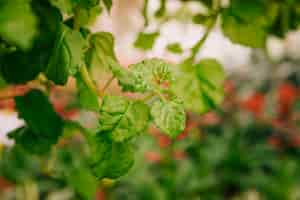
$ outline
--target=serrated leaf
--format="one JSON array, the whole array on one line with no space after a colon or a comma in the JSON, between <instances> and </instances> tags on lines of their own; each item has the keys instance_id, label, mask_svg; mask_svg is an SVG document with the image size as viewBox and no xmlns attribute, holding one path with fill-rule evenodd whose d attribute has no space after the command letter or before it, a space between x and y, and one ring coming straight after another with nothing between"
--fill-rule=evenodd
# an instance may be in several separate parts
<instances>
[{"instance_id":1,"label":"serrated leaf","mask_svg":"<svg viewBox=\"0 0 300 200\"><path fill-rule=\"evenodd\" d=\"M146 33L140 32L138 35L138 36L135 42L134 41L134 46L137 48L144 50L148 50L152 49L156 40L159 35L159 33L157 32L150 33Z\"/></svg>"},{"instance_id":2,"label":"serrated leaf","mask_svg":"<svg viewBox=\"0 0 300 200\"><path fill-rule=\"evenodd\" d=\"M61 134L63 124L62 120L58 114L54 110L48 99L41 91L37 90L32 90L24 96L19 96L15 97L16 107L19 113L19 117L25 120L26 124L32 129L34 133L39 134L43 134L50 137L57 137ZM44 117L41 117L41 113L42 115Z\"/></svg>"},{"instance_id":3,"label":"serrated leaf","mask_svg":"<svg viewBox=\"0 0 300 200\"><path fill-rule=\"evenodd\" d=\"M32 90L24 96L15 97L16 107L19 113L19 117L25 120L27 127L21 128L12 133L11 137L15 138L17 143L20 143L27 151L31 152L44 153L48 151L52 145L56 143L59 137L62 133L63 127L63 121L59 115L55 112L52 106L49 102L47 97L39 90ZM43 117L40 117L42 113Z\"/></svg>"},{"instance_id":4,"label":"serrated leaf","mask_svg":"<svg viewBox=\"0 0 300 200\"><path fill-rule=\"evenodd\" d=\"M168 44L167 47L166 47L169 52L176 54L182 54L183 52L183 50L180 44L181 43L170 43L172 44Z\"/></svg>"},{"instance_id":5,"label":"serrated leaf","mask_svg":"<svg viewBox=\"0 0 300 200\"><path fill-rule=\"evenodd\" d=\"M118 79L118 82L121 87L123 91L140 92L145 92L147 87L146 84L142 78L135 75L135 74L121 66L120 65L117 61L114 60L108 57L107 56L106 61L109 67L114 76L114 77Z\"/></svg>"},{"instance_id":6,"label":"serrated leaf","mask_svg":"<svg viewBox=\"0 0 300 200\"><path fill-rule=\"evenodd\" d=\"M134 157L133 148L132 144L125 142L121 143L113 141L107 137L103 134L97 134L94 140L94 144L92 145L91 160L91 167L94 173L98 179L106 178L110 178L114 179L126 174L133 165L134 163Z\"/></svg>"},{"instance_id":7,"label":"serrated leaf","mask_svg":"<svg viewBox=\"0 0 300 200\"><path fill-rule=\"evenodd\" d=\"M99 111L100 108L98 100L98 96L95 91L91 90L85 83L80 76L81 75L77 75L76 78L76 82L79 98L79 102L82 108L95 111Z\"/></svg>"},{"instance_id":8,"label":"serrated leaf","mask_svg":"<svg viewBox=\"0 0 300 200\"><path fill-rule=\"evenodd\" d=\"M100 123L99 127L100 133L98 134L107 134L116 142L122 142L130 139L138 135L144 131L147 127L149 122L149 107L140 101L130 100L125 97L117 96L105 96L102 103L100 111L99 123Z\"/></svg>"},{"instance_id":9,"label":"serrated leaf","mask_svg":"<svg viewBox=\"0 0 300 200\"><path fill-rule=\"evenodd\" d=\"M34 38L38 32L37 26L38 20L31 8L30 1L26 0L10 0L8 1L2 1L0 4L0 36L5 40L23 49L30 49L32 46Z\"/></svg>"},{"instance_id":10,"label":"serrated leaf","mask_svg":"<svg viewBox=\"0 0 300 200\"><path fill-rule=\"evenodd\" d=\"M185 123L186 119L185 114L183 103L177 100L165 101L160 100L155 102L151 108L151 115L157 127L158 127L165 133L171 137L174 138L183 131L185 127Z\"/></svg>"},{"instance_id":11,"label":"serrated leaf","mask_svg":"<svg viewBox=\"0 0 300 200\"><path fill-rule=\"evenodd\" d=\"M136 78L138 83L135 88L133 88L132 92L141 92L152 91L164 84L169 83L173 81L173 74L171 70L171 65L165 62L164 60L156 58L151 58L153 59L147 59L135 64L129 66L129 70Z\"/></svg>"},{"instance_id":12,"label":"serrated leaf","mask_svg":"<svg viewBox=\"0 0 300 200\"><path fill-rule=\"evenodd\" d=\"M56 144L57 140L57 138L55 137L51 137L45 136L42 134L37 134L33 132L30 128L25 126L26 127L22 127L10 132L8 135L9 139L14 139L15 143L21 147L27 152L33 154L44 154L50 151L52 146L52 145Z\"/></svg>"},{"instance_id":13,"label":"serrated leaf","mask_svg":"<svg viewBox=\"0 0 300 200\"><path fill-rule=\"evenodd\" d=\"M223 88L224 76L224 72L221 65L217 61L213 59L204 59L196 65L182 66L178 69L176 79L172 88L172 90L177 96L183 100L185 108L191 111L199 113L203 113L213 108L214 108L222 102L224 94Z\"/></svg>"},{"instance_id":14,"label":"serrated leaf","mask_svg":"<svg viewBox=\"0 0 300 200\"><path fill-rule=\"evenodd\" d=\"M72 30L66 26L62 25L55 44L55 47L50 58L46 71L46 76L51 80L57 84L64 85L67 81L69 75L74 75L78 71L79 67L84 64L84 50L86 47L86 43L80 32Z\"/></svg>"}]
</instances>

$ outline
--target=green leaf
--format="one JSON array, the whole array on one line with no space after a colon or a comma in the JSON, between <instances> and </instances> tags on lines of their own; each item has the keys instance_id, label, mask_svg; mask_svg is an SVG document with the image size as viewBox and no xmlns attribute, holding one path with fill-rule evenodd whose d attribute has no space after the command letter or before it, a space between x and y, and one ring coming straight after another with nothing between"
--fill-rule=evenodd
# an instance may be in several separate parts
<instances>
[{"instance_id":1,"label":"green leaf","mask_svg":"<svg viewBox=\"0 0 300 200\"><path fill-rule=\"evenodd\" d=\"M14 139L15 143L29 153L34 154L39 154L39 155L48 153L51 149L52 145L56 144L57 142L57 137L52 137L43 135L43 133L34 133L29 127L25 126L12 131L8 134L8 138Z\"/></svg>"},{"instance_id":2,"label":"green leaf","mask_svg":"<svg viewBox=\"0 0 300 200\"><path fill-rule=\"evenodd\" d=\"M28 81L35 79L38 74L43 71L46 64L48 60L48 54L49 53L44 50L40 49L34 49L33 51L27 52L16 51L7 55L0 57L0 72L4 80L9 83L14 83L16 84L25 83Z\"/></svg>"},{"instance_id":3,"label":"green leaf","mask_svg":"<svg viewBox=\"0 0 300 200\"><path fill-rule=\"evenodd\" d=\"M38 159L24 151L20 146L16 145L15 146L10 148L6 148L1 151L0 168L0 176L5 178L7 180L17 184L24 183L24 181L31 179L36 176L36 171L40 168L40 164Z\"/></svg>"},{"instance_id":4,"label":"green leaf","mask_svg":"<svg viewBox=\"0 0 300 200\"><path fill-rule=\"evenodd\" d=\"M91 47L88 52L87 63L89 67L90 67L96 64L97 65L103 68L109 69L109 65L107 59L108 58L112 59L115 61L117 60L116 57L114 50L114 38L112 34L108 32L98 32L91 35L89 41Z\"/></svg>"},{"instance_id":5,"label":"green leaf","mask_svg":"<svg viewBox=\"0 0 300 200\"><path fill-rule=\"evenodd\" d=\"M15 97L16 106L19 113L19 117L25 120L27 126L16 129L9 134L9 137L14 139L17 145L19 145L23 148L28 152L35 154L43 154L49 152L52 146L57 143L58 139L62 133L63 129L63 121L53 109L47 98L41 91L37 90L32 90L24 96ZM40 117L42 113L43 117Z\"/></svg>"},{"instance_id":6,"label":"green leaf","mask_svg":"<svg viewBox=\"0 0 300 200\"><path fill-rule=\"evenodd\" d=\"M60 117L54 110L48 99L41 91L37 90L32 90L24 96L19 96L15 97L16 107L19 113L19 117L25 120L26 123L33 133L40 136L45 138L45 140L50 139L57 140L60 135L61 135L63 126L63 121Z\"/></svg>"},{"instance_id":7,"label":"green leaf","mask_svg":"<svg viewBox=\"0 0 300 200\"><path fill-rule=\"evenodd\" d=\"M151 58L153 59L147 59L135 64L129 66L129 68L130 72L134 75L139 82L140 83L136 86L139 86L139 90L133 90L133 92L140 92L153 91L162 86L166 83L169 83L173 81L173 74L171 70L171 65L165 62L164 60L156 58Z\"/></svg>"},{"instance_id":8,"label":"green leaf","mask_svg":"<svg viewBox=\"0 0 300 200\"><path fill-rule=\"evenodd\" d=\"M185 108L191 111L199 113L204 113L220 104L223 100L224 95L223 86L224 78L225 80L224 72L221 65L214 59L204 59L196 65L181 66L181 69L179 66L176 76L176 80L172 86L172 90L179 98L183 99Z\"/></svg>"},{"instance_id":9,"label":"green leaf","mask_svg":"<svg viewBox=\"0 0 300 200\"><path fill-rule=\"evenodd\" d=\"M255 48L262 48L265 46L267 35L266 29L254 23L243 23L245 22L239 20L225 11L224 12L222 16L222 30L225 36L229 38L233 43L236 43Z\"/></svg>"},{"instance_id":10,"label":"green leaf","mask_svg":"<svg viewBox=\"0 0 300 200\"><path fill-rule=\"evenodd\" d=\"M173 53L176 54L182 54L183 52L183 50L180 44L181 43L170 43L172 44L168 44L166 48L167 48L168 51Z\"/></svg>"},{"instance_id":11,"label":"green leaf","mask_svg":"<svg viewBox=\"0 0 300 200\"><path fill-rule=\"evenodd\" d=\"M57 161L58 161L56 166L57 170L61 175L67 182L69 186L73 188L80 197L85 200L91 200L95 199L96 192L97 188L97 182L98 182L96 178L93 174L88 165L87 162L88 161L83 153L70 148L70 149L63 148L58 150L57 155Z\"/></svg>"},{"instance_id":12,"label":"green leaf","mask_svg":"<svg viewBox=\"0 0 300 200\"><path fill-rule=\"evenodd\" d=\"M86 8L79 9L78 14L77 20L80 25L80 27L86 27L94 24L97 18L100 14L102 11L102 7L100 5L90 8Z\"/></svg>"},{"instance_id":13,"label":"green leaf","mask_svg":"<svg viewBox=\"0 0 300 200\"><path fill-rule=\"evenodd\" d=\"M107 56L106 60L109 67L115 78L119 79L118 80L119 85L121 86L123 91L140 92L145 92L147 87L146 83L144 81L141 77L136 76L135 74L121 66L120 65L117 61L114 60L108 57Z\"/></svg>"},{"instance_id":14,"label":"green leaf","mask_svg":"<svg viewBox=\"0 0 300 200\"><path fill-rule=\"evenodd\" d=\"M147 33L140 32L134 44L135 47L143 50L148 50L152 49L157 38L159 36L159 32Z\"/></svg>"},{"instance_id":15,"label":"green leaf","mask_svg":"<svg viewBox=\"0 0 300 200\"><path fill-rule=\"evenodd\" d=\"M186 119L185 114L183 103L177 100L165 101L159 100L154 103L151 109L151 115L153 119L155 124L165 133L171 137L174 138L183 131L185 127L185 123Z\"/></svg>"},{"instance_id":16,"label":"green leaf","mask_svg":"<svg viewBox=\"0 0 300 200\"><path fill-rule=\"evenodd\" d=\"M59 8L62 13L71 14L73 11L74 6L74 2L71 1L73 0L50 0L51 4L57 7L58 8Z\"/></svg>"},{"instance_id":17,"label":"green leaf","mask_svg":"<svg viewBox=\"0 0 300 200\"><path fill-rule=\"evenodd\" d=\"M160 0L160 5L159 9L155 12L155 16L159 18L160 17L164 16L164 15L166 11L166 0Z\"/></svg>"},{"instance_id":18,"label":"green leaf","mask_svg":"<svg viewBox=\"0 0 300 200\"><path fill-rule=\"evenodd\" d=\"M140 101L130 100L125 97L117 96L105 96L101 107L99 120L100 126L100 134L109 134L113 141L118 142L122 142L126 140L130 139L138 135L143 132L147 128L149 121L149 109L147 105Z\"/></svg>"},{"instance_id":19,"label":"green leaf","mask_svg":"<svg viewBox=\"0 0 300 200\"><path fill-rule=\"evenodd\" d=\"M57 9L53 7L46 1L33 0L32 4L32 8L35 13L39 18L44 19L39 21L39 33L35 39L34 45L30 51L27 50L26 52L20 50L16 50L7 51L0 59L0 70L4 79L9 83L25 83L36 78L39 73L44 71L48 63L49 59L49 54L53 49L57 32L59 29L59 24L61 23L62 17Z\"/></svg>"},{"instance_id":20,"label":"green leaf","mask_svg":"<svg viewBox=\"0 0 300 200\"><path fill-rule=\"evenodd\" d=\"M108 11L110 11L112 6L112 0L103 0L103 2Z\"/></svg>"},{"instance_id":21,"label":"green leaf","mask_svg":"<svg viewBox=\"0 0 300 200\"><path fill-rule=\"evenodd\" d=\"M56 41L55 46L49 61L46 72L46 76L51 80L57 84L64 85L67 81L69 75L74 75L78 70L80 66L84 65L84 50L86 47L86 43L80 32L72 30L66 26L62 25Z\"/></svg>"},{"instance_id":22,"label":"green leaf","mask_svg":"<svg viewBox=\"0 0 300 200\"><path fill-rule=\"evenodd\" d=\"M213 15L206 15L199 13L201 14L194 15L192 21L193 19L193 23L203 25L207 27L210 27L213 22L214 24L215 18L214 20L215 16Z\"/></svg>"},{"instance_id":23,"label":"green leaf","mask_svg":"<svg viewBox=\"0 0 300 200\"><path fill-rule=\"evenodd\" d=\"M0 1L0 36L5 40L23 49L30 49L32 46L34 38L38 34L37 24L38 20L31 8L30 1L26 0L11 0L7 1Z\"/></svg>"},{"instance_id":24,"label":"green leaf","mask_svg":"<svg viewBox=\"0 0 300 200\"><path fill-rule=\"evenodd\" d=\"M94 111L99 111L100 108L98 100L98 96L95 91L91 90L85 83L80 76L79 74L77 77L76 75L76 83L78 91L79 98L79 102L82 108L83 108Z\"/></svg>"},{"instance_id":25,"label":"green leaf","mask_svg":"<svg viewBox=\"0 0 300 200\"><path fill-rule=\"evenodd\" d=\"M106 178L110 178L114 179L126 174L134 164L134 155L133 151L134 151L132 144L125 142L121 143L112 141L103 134L97 134L94 140L94 144L92 145L91 160L91 167L94 173L98 179Z\"/></svg>"}]
</instances>

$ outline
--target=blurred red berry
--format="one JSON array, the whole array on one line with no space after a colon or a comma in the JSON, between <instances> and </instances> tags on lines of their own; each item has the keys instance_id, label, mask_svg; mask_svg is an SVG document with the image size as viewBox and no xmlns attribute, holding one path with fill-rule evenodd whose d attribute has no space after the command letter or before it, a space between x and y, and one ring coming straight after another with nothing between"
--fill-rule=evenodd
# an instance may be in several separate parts
<instances>
[{"instance_id":1,"label":"blurred red berry","mask_svg":"<svg viewBox=\"0 0 300 200\"><path fill-rule=\"evenodd\" d=\"M183 151L179 150L175 150L173 153L173 158L176 160L182 160L186 158L186 153Z\"/></svg>"},{"instance_id":2,"label":"blurred red berry","mask_svg":"<svg viewBox=\"0 0 300 200\"><path fill-rule=\"evenodd\" d=\"M264 107L265 103L265 99L264 95L258 92L257 92L250 96L246 99L241 102L241 106L245 109L249 111L258 116L262 114Z\"/></svg>"},{"instance_id":3,"label":"blurred red berry","mask_svg":"<svg viewBox=\"0 0 300 200\"><path fill-rule=\"evenodd\" d=\"M155 152L154 152L148 151L150 152L146 152L145 155L145 159L150 162L155 163L157 163L161 161L161 157L159 153Z\"/></svg>"},{"instance_id":4,"label":"blurred red berry","mask_svg":"<svg viewBox=\"0 0 300 200\"><path fill-rule=\"evenodd\" d=\"M164 135L160 135L159 137L158 135L158 143L161 148L165 148L169 146L172 142L172 140L168 137Z\"/></svg>"}]
</instances>

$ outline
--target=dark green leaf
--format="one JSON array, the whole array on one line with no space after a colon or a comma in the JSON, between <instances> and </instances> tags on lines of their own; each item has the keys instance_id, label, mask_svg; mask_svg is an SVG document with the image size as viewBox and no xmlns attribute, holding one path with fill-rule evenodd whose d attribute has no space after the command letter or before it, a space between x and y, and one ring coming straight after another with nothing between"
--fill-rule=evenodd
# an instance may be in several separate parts
<instances>
[{"instance_id":1,"label":"dark green leaf","mask_svg":"<svg viewBox=\"0 0 300 200\"><path fill-rule=\"evenodd\" d=\"M63 122L59 115L55 112L47 97L39 90L32 90L25 95L26 96L21 96L15 97L16 107L19 113L19 117L25 120L26 123L32 131L35 134L45 138L45 140L49 139L53 139L55 142L61 134L63 126Z\"/></svg>"},{"instance_id":2,"label":"dark green leaf","mask_svg":"<svg viewBox=\"0 0 300 200\"><path fill-rule=\"evenodd\" d=\"M72 30L63 24L56 40L55 47L53 51L49 62L47 67L46 74L49 79L53 81L57 84L63 85L67 82L69 75L74 75L78 70L80 66L84 65L84 50L86 47L86 43L80 32Z\"/></svg>"},{"instance_id":3,"label":"dark green leaf","mask_svg":"<svg viewBox=\"0 0 300 200\"><path fill-rule=\"evenodd\" d=\"M33 154L43 154L48 153L51 149L52 145L56 144L57 142L57 138L54 133L53 136L55 137L44 135L42 134L44 133L38 134L34 133L29 127L21 127L9 133L9 138L14 139L15 143L19 146L23 148L26 152Z\"/></svg>"},{"instance_id":4,"label":"dark green leaf","mask_svg":"<svg viewBox=\"0 0 300 200\"><path fill-rule=\"evenodd\" d=\"M9 83L25 83L28 81L35 79L35 78L39 73L43 71L46 63L47 63L48 59L48 52L39 49L35 49L30 52L23 52L17 51L6 55L0 58L0 69L3 79Z\"/></svg>"}]
</instances>

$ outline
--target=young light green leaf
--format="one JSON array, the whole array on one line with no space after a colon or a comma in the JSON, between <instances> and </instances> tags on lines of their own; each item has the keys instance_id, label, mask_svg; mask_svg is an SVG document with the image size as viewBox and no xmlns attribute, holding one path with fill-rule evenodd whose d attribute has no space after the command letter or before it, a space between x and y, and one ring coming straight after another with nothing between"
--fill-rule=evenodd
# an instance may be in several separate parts
<instances>
[{"instance_id":1,"label":"young light green leaf","mask_svg":"<svg viewBox=\"0 0 300 200\"><path fill-rule=\"evenodd\" d=\"M159 35L159 33L157 32L150 33L146 33L140 32L134 44L135 47L139 49L145 50L149 50L153 47L156 40Z\"/></svg>"},{"instance_id":2,"label":"young light green leaf","mask_svg":"<svg viewBox=\"0 0 300 200\"><path fill-rule=\"evenodd\" d=\"M140 77L135 75L135 74L121 66L116 61L109 57L106 57L107 65L108 63L109 68L113 74L116 79L117 77L119 85L121 86L123 91L140 92L142 93L146 91L147 89L147 85L144 80Z\"/></svg>"},{"instance_id":3,"label":"young light green leaf","mask_svg":"<svg viewBox=\"0 0 300 200\"><path fill-rule=\"evenodd\" d=\"M87 61L88 67L98 66L102 68L109 69L109 65L107 59L108 58L112 59L116 62L116 56L114 50L114 39L112 34L108 32L98 32L91 35L90 38L89 42L91 47L87 53L88 54Z\"/></svg>"},{"instance_id":4,"label":"young light green leaf","mask_svg":"<svg viewBox=\"0 0 300 200\"><path fill-rule=\"evenodd\" d=\"M129 66L129 69L132 74L140 81L141 88L143 88L143 91L132 91L135 92L142 92L154 90L156 88L166 83L169 83L173 81L173 75L172 73L170 64L166 63L164 60L156 58L151 58L153 59L142 60L144 61Z\"/></svg>"},{"instance_id":5,"label":"young light green leaf","mask_svg":"<svg viewBox=\"0 0 300 200\"><path fill-rule=\"evenodd\" d=\"M80 66L84 65L84 50L86 47L86 43L84 39L81 35L80 32L72 30L66 26L62 25L56 41L54 50L53 51L49 62L46 71L46 76L51 80L57 84L64 85L67 81L69 75L74 75L78 70Z\"/></svg>"},{"instance_id":6,"label":"young light green leaf","mask_svg":"<svg viewBox=\"0 0 300 200\"><path fill-rule=\"evenodd\" d=\"M183 131L185 127L185 123L186 119L185 114L183 103L177 100L168 101L164 101L160 100L154 103L151 109L151 115L157 127L158 127L165 133L171 137L174 138Z\"/></svg>"},{"instance_id":7,"label":"young light green leaf","mask_svg":"<svg viewBox=\"0 0 300 200\"><path fill-rule=\"evenodd\" d=\"M177 96L183 99L185 108L193 112L202 113L206 112L211 109L214 108L222 102L224 94L223 88L224 76L224 72L221 65L217 61L213 59L204 59L196 65L182 66L178 69L177 74L176 80L173 85L172 90Z\"/></svg>"},{"instance_id":8,"label":"young light green leaf","mask_svg":"<svg viewBox=\"0 0 300 200\"><path fill-rule=\"evenodd\" d=\"M82 108L94 111L99 111L100 108L98 100L98 96L97 93L89 88L82 79L80 75L77 75L76 78L76 83L79 97L79 101Z\"/></svg>"},{"instance_id":9,"label":"young light green leaf","mask_svg":"<svg viewBox=\"0 0 300 200\"><path fill-rule=\"evenodd\" d=\"M33 41L38 32L37 26L38 20L31 8L30 1L26 0L10 0L8 1L1 1L0 6L0 36L5 40L23 49L28 49L32 47Z\"/></svg>"},{"instance_id":10,"label":"young light green leaf","mask_svg":"<svg viewBox=\"0 0 300 200\"><path fill-rule=\"evenodd\" d=\"M97 18L100 14L102 11L102 7L99 5L96 6L91 8L85 8L79 9L78 14L77 20L80 25L80 27L87 27L94 24Z\"/></svg>"},{"instance_id":11,"label":"young light green leaf","mask_svg":"<svg viewBox=\"0 0 300 200\"><path fill-rule=\"evenodd\" d=\"M180 44L181 43L170 43L172 44L168 44L167 47L166 47L169 52L176 54L182 54L183 52L183 50Z\"/></svg>"},{"instance_id":12,"label":"young light green leaf","mask_svg":"<svg viewBox=\"0 0 300 200\"><path fill-rule=\"evenodd\" d=\"M118 96L105 96L101 107L99 120L100 126L100 134L107 134L116 142L122 142L132 138L138 135L144 131L147 127L149 122L149 109L147 105L139 101L130 100L124 97Z\"/></svg>"},{"instance_id":13,"label":"young light green leaf","mask_svg":"<svg viewBox=\"0 0 300 200\"><path fill-rule=\"evenodd\" d=\"M94 173L98 179L106 178L110 178L114 179L119 177L127 173L134 163L134 157L133 148L132 144L126 142L121 143L112 141L111 139L100 133L95 136L94 142L92 146L91 157L91 167Z\"/></svg>"}]
</instances>

